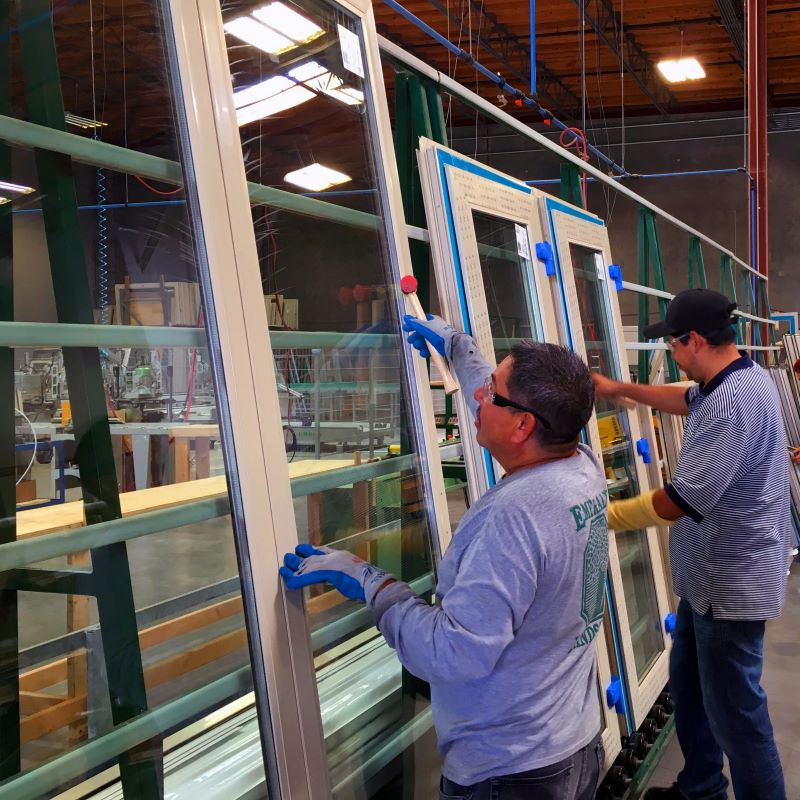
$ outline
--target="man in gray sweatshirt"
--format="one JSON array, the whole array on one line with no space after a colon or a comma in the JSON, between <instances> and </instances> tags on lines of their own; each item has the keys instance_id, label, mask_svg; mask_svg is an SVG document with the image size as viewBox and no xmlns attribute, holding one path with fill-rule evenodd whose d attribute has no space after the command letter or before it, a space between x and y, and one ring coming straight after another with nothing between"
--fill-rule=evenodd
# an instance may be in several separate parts
<instances>
[{"instance_id":1,"label":"man in gray sweatshirt","mask_svg":"<svg viewBox=\"0 0 800 800\"><path fill-rule=\"evenodd\" d=\"M591 416L594 393L588 368L576 354L554 345L522 341L494 371L482 358L473 339L434 317L425 323L406 316L409 342L426 356L431 345L450 360L475 417L477 439L504 469L506 476L468 510L439 566L435 606L428 605L406 584L346 552L300 545L280 570L290 589L327 581L351 599L367 602L382 633L408 671L430 683L432 709L439 747L444 759L440 797L476 800L589 800L593 798L603 758L598 687L595 666L595 638L602 622L608 553L607 502L605 474L592 452L580 442L581 431Z\"/></svg>"}]
</instances>

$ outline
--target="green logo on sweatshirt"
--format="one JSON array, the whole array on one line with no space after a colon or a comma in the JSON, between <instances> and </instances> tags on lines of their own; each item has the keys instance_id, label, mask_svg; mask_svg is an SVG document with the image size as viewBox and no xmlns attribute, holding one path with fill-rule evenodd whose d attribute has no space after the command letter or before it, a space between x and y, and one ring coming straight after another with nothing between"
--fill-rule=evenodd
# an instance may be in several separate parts
<instances>
[{"instance_id":1,"label":"green logo on sweatshirt","mask_svg":"<svg viewBox=\"0 0 800 800\"><path fill-rule=\"evenodd\" d=\"M608 528L606 512L607 496L605 492L600 495L570 509L576 524L576 531L580 532L588 525L589 529L584 553L582 602L581 615L587 627L576 640L575 647L587 646L595 637L599 631L604 611L605 599L605 579L608 563Z\"/></svg>"}]
</instances>

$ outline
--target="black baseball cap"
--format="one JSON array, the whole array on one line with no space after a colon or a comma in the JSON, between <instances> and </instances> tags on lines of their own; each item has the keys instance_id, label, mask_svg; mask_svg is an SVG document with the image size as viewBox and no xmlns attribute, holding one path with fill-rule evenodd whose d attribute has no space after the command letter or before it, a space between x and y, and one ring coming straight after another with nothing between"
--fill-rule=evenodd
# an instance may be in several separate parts
<instances>
[{"instance_id":1,"label":"black baseball cap","mask_svg":"<svg viewBox=\"0 0 800 800\"><path fill-rule=\"evenodd\" d=\"M730 301L725 295L710 289L695 288L685 290L676 295L667 306L664 320L645 327L644 336L648 339L682 335L693 331L702 334L720 331L734 323L735 319L732 313L738 305Z\"/></svg>"}]
</instances>

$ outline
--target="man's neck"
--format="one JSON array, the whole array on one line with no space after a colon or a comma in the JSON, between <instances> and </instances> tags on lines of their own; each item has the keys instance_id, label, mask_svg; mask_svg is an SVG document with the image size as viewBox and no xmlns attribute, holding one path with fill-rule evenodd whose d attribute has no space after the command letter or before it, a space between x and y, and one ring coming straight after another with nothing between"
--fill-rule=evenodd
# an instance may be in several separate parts
<instances>
[{"instance_id":1,"label":"man's neck","mask_svg":"<svg viewBox=\"0 0 800 800\"><path fill-rule=\"evenodd\" d=\"M724 348L719 348L719 353L714 353L709 359L705 367L702 383L707 384L721 372L741 357L741 356L735 344Z\"/></svg>"},{"instance_id":2,"label":"man's neck","mask_svg":"<svg viewBox=\"0 0 800 800\"><path fill-rule=\"evenodd\" d=\"M574 456L578 449L574 447L562 453L558 453L537 451L535 453L527 454L509 463L505 464L501 461L500 462L507 476L520 471Z\"/></svg>"}]
</instances>

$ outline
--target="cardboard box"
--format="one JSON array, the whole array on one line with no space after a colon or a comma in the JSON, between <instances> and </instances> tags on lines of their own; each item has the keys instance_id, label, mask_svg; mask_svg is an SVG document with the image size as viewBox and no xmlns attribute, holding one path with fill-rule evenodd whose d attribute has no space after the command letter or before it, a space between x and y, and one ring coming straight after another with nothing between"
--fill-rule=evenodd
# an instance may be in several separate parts
<instances>
[{"instance_id":1,"label":"cardboard box","mask_svg":"<svg viewBox=\"0 0 800 800\"><path fill-rule=\"evenodd\" d=\"M35 501L36 499L36 480L22 480L16 487L16 503L19 504Z\"/></svg>"}]
</instances>

